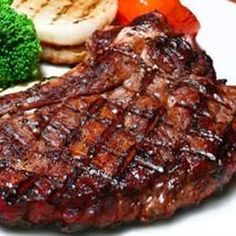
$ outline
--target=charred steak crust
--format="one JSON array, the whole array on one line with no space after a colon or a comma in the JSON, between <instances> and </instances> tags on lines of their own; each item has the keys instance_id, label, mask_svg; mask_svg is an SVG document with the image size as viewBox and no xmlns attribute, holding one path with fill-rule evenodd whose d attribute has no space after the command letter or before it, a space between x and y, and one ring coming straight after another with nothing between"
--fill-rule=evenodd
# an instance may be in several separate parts
<instances>
[{"instance_id":1,"label":"charred steak crust","mask_svg":"<svg viewBox=\"0 0 236 236\"><path fill-rule=\"evenodd\" d=\"M0 98L0 196L0 218L3 223L17 224L23 221L32 224L48 224L59 223L68 229L74 227L102 227L137 220L143 222L169 217L179 208L195 204L210 195L230 180L236 169L236 87L225 85L224 81L217 80L211 59L198 47L193 38L182 35L176 35L168 25L165 18L156 11L137 19L129 26L123 28L119 27L96 32L88 44L91 54L91 58L62 77L45 84L38 85L24 92L8 95Z\"/></svg>"}]
</instances>

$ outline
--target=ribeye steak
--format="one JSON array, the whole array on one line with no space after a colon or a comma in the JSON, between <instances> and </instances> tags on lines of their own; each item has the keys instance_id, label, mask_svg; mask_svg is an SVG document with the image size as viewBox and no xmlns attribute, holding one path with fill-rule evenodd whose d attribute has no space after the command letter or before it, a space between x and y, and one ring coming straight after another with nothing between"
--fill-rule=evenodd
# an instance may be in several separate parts
<instances>
[{"instance_id":1,"label":"ribeye steak","mask_svg":"<svg viewBox=\"0 0 236 236\"><path fill-rule=\"evenodd\" d=\"M229 181L236 170L236 86L226 86L224 80L217 80L211 59L199 47L192 37L184 35L178 35L171 29L163 16L156 11L137 19L126 27L111 27L95 33L88 45L91 57L60 78L36 86L26 91L0 97L0 221L9 224L29 223L33 225L58 223L64 228L104 227L115 224L133 221L147 222L160 218L170 217L179 208L192 205L211 195L220 187Z\"/></svg>"}]
</instances>

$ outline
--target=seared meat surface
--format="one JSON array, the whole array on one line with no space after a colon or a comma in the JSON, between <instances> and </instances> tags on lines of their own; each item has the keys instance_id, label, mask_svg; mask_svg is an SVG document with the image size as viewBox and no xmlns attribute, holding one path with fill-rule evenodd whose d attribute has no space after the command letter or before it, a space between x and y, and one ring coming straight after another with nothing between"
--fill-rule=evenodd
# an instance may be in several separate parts
<instances>
[{"instance_id":1,"label":"seared meat surface","mask_svg":"<svg viewBox=\"0 0 236 236\"><path fill-rule=\"evenodd\" d=\"M236 87L225 86L225 81L217 80L211 59L202 51L190 36L176 35L168 25L164 17L156 12L137 18L130 26L105 29L95 33L88 45L91 53L91 58L62 77L44 84L38 85L24 92L8 95L0 98L0 214L1 222L15 224L26 222L32 224L52 224L57 223L67 228L105 227L114 224L135 221L147 222L160 218L170 217L179 208L192 205L209 196L224 184L228 182L236 170Z\"/></svg>"}]
</instances>

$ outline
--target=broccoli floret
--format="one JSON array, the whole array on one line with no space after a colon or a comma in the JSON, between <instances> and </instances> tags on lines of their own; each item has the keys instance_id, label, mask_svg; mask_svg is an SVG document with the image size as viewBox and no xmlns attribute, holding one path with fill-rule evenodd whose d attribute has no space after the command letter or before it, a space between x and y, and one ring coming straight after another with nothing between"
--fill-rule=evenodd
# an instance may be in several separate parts
<instances>
[{"instance_id":1,"label":"broccoli floret","mask_svg":"<svg viewBox=\"0 0 236 236\"><path fill-rule=\"evenodd\" d=\"M1 3L0 4L5 4L9 6L11 3L12 5L13 0L1 0Z\"/></svg>"},{"instance_id":2,"label":"broccoli floret","mask_svg":"<svg viewBox=\"0 0 236 236\"><path fill-rule=\"evenodd\" d=\"M19 82L24 82L38 78L40 74L39 65L39 56L41 52L41 48L39 39L37 37L36 31L32 21L25 16L26 15L16 13L10 6L12 0L1 0L0 3L0 88L6 88Z\"/></svg>"}]
</instances>

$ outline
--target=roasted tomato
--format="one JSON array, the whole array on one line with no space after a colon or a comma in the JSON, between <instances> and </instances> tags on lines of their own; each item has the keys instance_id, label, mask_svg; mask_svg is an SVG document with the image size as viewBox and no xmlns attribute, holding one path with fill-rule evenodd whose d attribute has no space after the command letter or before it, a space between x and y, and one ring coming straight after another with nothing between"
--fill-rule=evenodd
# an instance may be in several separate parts
<instances>
[{"instance_id":1,"label":"roasted tomato","mask_svg":"<svg viewBox=\"0 0 236 236\"><path fill-rule=\"evenodd\" d=\"M126 0L119 0L119 4L118 19L119 23L123 24L127 24L135 18L140 15L145 14L154 10L157 10L164 14L168 19L171 25L172 25L176 32L181 33L187 34L196 35L200 27L198 20L192 12L181 4L179 0L130 0L132 1Z\"/></svg>"}]
</instances>

